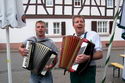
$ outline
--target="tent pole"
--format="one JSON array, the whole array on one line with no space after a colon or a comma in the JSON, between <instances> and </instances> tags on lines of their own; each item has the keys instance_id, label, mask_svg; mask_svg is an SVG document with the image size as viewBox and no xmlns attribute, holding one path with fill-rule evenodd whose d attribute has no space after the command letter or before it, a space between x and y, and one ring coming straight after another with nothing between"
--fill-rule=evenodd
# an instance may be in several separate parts
<instances>
[{"instance_id":1,"label":"tent pole","mask_svg":"<svg viewBox=\"0 0 125 83\"><path fill-rule=\"evenodd\" d=\"M7 61L8 73L8 83L12 83L12 74L11 67L11 63L10 50L10 44L9 31L9 25L6 29L6 40L7 44L6 42L7 54Z\"/></svg>"}]
</instances>

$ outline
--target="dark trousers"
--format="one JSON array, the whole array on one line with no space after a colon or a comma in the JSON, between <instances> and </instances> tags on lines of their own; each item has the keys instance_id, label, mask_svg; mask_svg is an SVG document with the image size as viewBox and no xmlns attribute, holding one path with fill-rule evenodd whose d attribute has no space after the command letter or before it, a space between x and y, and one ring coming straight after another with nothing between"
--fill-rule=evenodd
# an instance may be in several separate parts
<instances>
[{"instance_id":1,"label":"dark trousers","mask_svg":"<svg viewBox=\"0 0 125 83\"><path fill-rule=\"evenodd\" d=\"M71 72L70 75L70 77L71 83L96 83L96 66L91 66L93 67L90 67L84 72L80 75L79 74L75 72Z\"/></svg>"}]
</instances>

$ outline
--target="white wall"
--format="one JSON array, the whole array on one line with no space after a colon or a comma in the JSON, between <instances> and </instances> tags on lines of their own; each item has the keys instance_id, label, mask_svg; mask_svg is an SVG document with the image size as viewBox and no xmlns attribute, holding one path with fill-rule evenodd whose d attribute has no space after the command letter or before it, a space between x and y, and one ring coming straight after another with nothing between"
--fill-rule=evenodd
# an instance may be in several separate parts
<instances>
[{"instance_id":1,"label":"white wall","mask_svg":"<svg viewBox=\"0 0 125 83\"><path fill-rule=\"evenodd\" d=\"M25 40L26 38L31 36L31 34L34 35L35 34L34 30L34 26L35 20L27 20L26 26L22 28L17 28L19 29L15 28L10 28L10 41L11 43L15 43L20 42ZM4 29L1 30L0 28L0 33L3 33L1 34L0 35L0 43L5 43L6 41L6 30Z\"/></svg>"},{"instance_id":2,"label":"white wall","mask_svg":"<svg viewBox=\"0 0 125 83\"><path fill-rule=\"evenodd\" d=\"M53 22L59 22L66 21L67 22L66 27L67 27L66 34L68 35L72 35L74 32L73 33L74 29L72 28L72 24L71 20L61 19L53 19L55 20L51 19L27 19L26 22L26 26L22 28L17 28L19 29L15 28L12 28L14 29L10 28L10 43L16 43L21 42L28 38L29 37L36 35L35 34L35 27L34 29L35 25L35 22L39 20L42 20L49 23L49 27L48 25L50 31L51 29L52 31L51 27ZM5 43L6 41L6 30L4 29L0 29L0 43ZM61 38L50 38L53 39L55 41L60 41L63 39ZM53 33L52 35L54 35Z\"/></svg>"},{"instance_id":3,"label":"white wall","mask_svg":"<svg viewBox=\"0 0 125 83\"><path fill-rule=\"evenodd\" d=\"M28 38L29 37L33 36L34 34L35 36L35 29L34 31L35 27L34 29L35 25L35 22L39 20L42 20L49 23L49 30L53 30L51 28L53 22L64 22L65 20L66 24L66 35L71 35L75 32L72 26L72 20L70 19L27 19L26 22L26 26L22 28L19 29L15 28L11 29L13 28L10 28L10 42L12 43L16 43L21 42ZM4 29L0 29L0 43L5 43L6 41L6 30ZM117 27L116 28L116 32L114 40L123 40L121 37L122 29L121 29ZM86 28L86 32L87 31L91 30L91 21L93 20L89 19L86 19L85 23L86 25L85 24ZM105 41L110 39L110 36L100 36L102 41ZM58 42L62 40L62 38L50 38L52 39L56 42ZM95 19L93 21L95 20L96 21L100 19Z\"/></svg>"},{"instance_id":4,"label":"white wall","mask_svg":"<svg viewBox=\"0 0 125 83\"><path fill-rule=\"evenodd\" d=\"M122 29L121 29L116 26L116 31L115 29L116 32L115 33L114 40L119 40L117 41L122 40L123 40L121 37ZM86 30L91 30L91 21L100 21L102 19L89 19L85 20L86 22L85 21L86 26L85 24L86 27ZM111 37L109 36L111 35L104 35L106 36L103 35L101 36L100 36L102 41L109 41ZM103 19L103 21L112 21L109 19Z\"/></svg>"}]
</instances>

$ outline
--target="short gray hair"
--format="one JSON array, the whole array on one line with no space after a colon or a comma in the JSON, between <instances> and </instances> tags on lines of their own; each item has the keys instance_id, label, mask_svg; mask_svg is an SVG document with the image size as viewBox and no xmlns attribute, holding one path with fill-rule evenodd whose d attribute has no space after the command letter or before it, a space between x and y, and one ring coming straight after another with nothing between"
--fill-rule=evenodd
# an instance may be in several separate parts
<instances>
[{"instance_id":1,"label":"short gray hair","mask_svg":"<svg viewBox=\"0 0 125 83\"><path fill-rule=\"evenodd\" d=\"M74 19L77 18L82 18L85 23L85 19L84 16L80 15L76 15L72 17L72 22L74 25Z\"/></svg>"},{"instance_id":2,"label":"short gray hair","mask_svg":"<svg viewBox=\"0 0 125 83\"><path fill-rule=\"evenodd\" d=\"M37 23L35 25L38 23L42 23L46 26L44 21L40 20L35 22Z\"/></svg>"}]
</instances>

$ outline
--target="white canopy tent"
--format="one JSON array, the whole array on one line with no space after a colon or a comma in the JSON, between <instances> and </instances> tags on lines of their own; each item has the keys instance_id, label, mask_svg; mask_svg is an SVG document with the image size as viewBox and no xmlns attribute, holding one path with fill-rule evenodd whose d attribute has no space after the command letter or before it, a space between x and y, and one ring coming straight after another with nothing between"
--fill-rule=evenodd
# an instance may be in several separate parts
<instances>
[{"instance_id":1,"label":"white canopy tent","mask_svg":"<svg viewBox=\"0 0 125 83\"><path fill-rule=\"evenodd\" d=\"M1 29L5 29L6 31L6 41L7 39L6 43L7 55L7 60L8 74L8 83L12 83L12 77L11 64L10 49L10 43L9 32L9 28L20 28L24 26L25 26L25 22L24 13L22 0L0 0L0 27Z\"/></svg>"}]
</instances>

